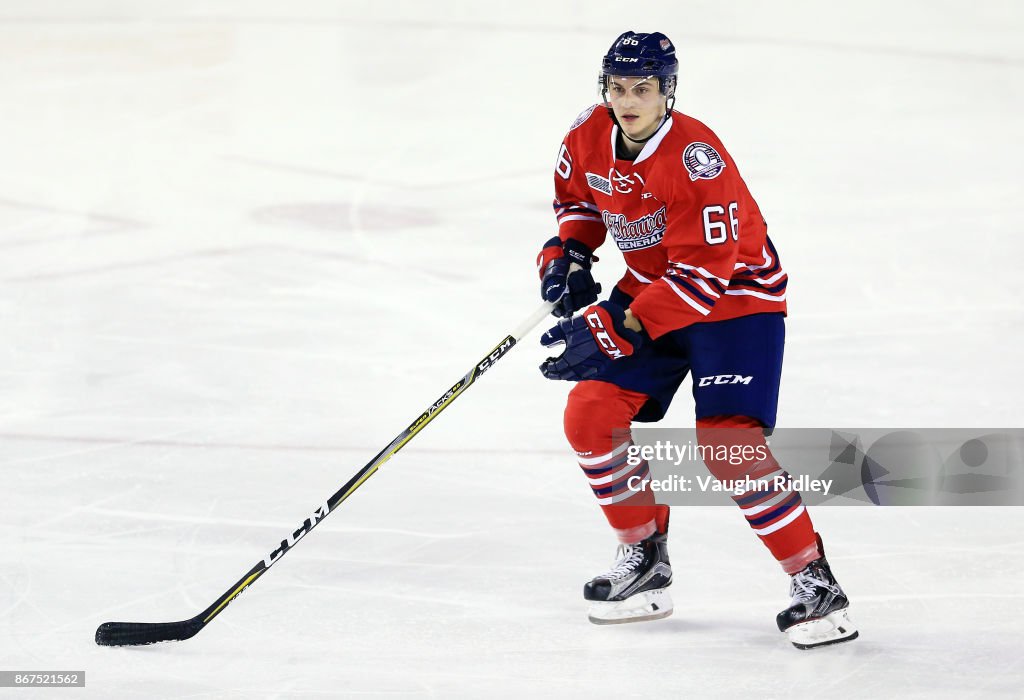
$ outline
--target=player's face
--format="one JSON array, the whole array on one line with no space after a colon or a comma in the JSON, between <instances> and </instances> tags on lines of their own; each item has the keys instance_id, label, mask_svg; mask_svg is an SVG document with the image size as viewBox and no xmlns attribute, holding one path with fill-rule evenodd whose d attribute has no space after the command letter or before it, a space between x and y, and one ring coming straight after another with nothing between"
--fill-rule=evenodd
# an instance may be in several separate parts
<instances>
[{"instance_id":1,"label":"player's face","mask_svg":"<svg viewBox=\"0 0 1024 700\"><path fill-rule=\"evenodd\" d=\"M666 99L660 92L657 78L648 78L608 76L608 94L612 109L624 133L632 139L643 139L653 134L660 125L666 111Z\"/></svg>"}]
</instances>

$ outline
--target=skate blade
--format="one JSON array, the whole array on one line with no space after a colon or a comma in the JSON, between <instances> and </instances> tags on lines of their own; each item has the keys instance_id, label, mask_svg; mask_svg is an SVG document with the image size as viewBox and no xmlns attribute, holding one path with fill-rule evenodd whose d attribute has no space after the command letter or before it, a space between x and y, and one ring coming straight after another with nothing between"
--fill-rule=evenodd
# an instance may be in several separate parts
<instances>
[{"instance_id":1,"label":"skate blade","mask_svg":"<svg viewBox=\"0 0 1024 700\"><path fill-rule=\"evenodd\" d=\"M793 645L799 649L805 650L854 640L859 636L859 632L849 619L848 609L844 608L818 619L797 624L786 630L786 634Z\"/></svg>"},{"instance_id":2,"label":"skate blade","mask_svg":"<svg viewBox=\"0 0 1024 700\"><path fill-rule=\"evenodd\" d=\"M588 618L591 623L601 625L620 624L656 620L670 616L673 611L673 604L668 589L657 589L636 594L622 601L602 601L592 602L588 612Z\"/></svg>"}]
</instances>

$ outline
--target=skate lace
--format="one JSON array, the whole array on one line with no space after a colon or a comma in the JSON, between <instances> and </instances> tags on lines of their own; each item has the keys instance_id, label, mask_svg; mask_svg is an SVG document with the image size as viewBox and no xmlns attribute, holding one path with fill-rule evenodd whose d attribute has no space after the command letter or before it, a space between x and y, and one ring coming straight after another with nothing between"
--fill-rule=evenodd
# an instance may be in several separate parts
<instances>
[{"instance_id":1,"label":"skate lace","mask_svg":"<svg viewBox=\"0 0 1024 700\"><path fill-rule=\"evenodd\" d=\"M792 597L792 604L805 603L810 602L816 598L818 588L824 588L829 590L833 590L833 586L827 581L815 577L809 570L804 570L794 575L791 580L790 593Z\"/></svg>"},{"instance_id":2,"label":"skate lace","mask_svg":"<svg viewBox=\"0 0 1024 700\"><path fill-rule=\"evenodd\" d=\"M639 545L623 545L619 544L616 554L616 560L612 568L599 576L599 578L616 579L620 579L632 574L634 570L643 560L643 548Z\"/></svg>"}]
</instances>

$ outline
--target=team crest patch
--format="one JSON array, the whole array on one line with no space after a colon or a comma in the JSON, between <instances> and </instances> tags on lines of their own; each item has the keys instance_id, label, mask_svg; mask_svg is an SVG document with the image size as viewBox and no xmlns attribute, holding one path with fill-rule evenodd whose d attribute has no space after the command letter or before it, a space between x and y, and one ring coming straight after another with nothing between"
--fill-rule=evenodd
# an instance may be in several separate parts
<instances>
[{"instance_id":1,"label":"team crest patch","mask_svg":"<svg viewBox=\"0 0 1024 700\"><path fill-rule=\"evenodd\" d=\"M605 177L593 173L587 172L585 175L589 186L595 190L610 196L612 195L612 187L609 179Z\"/></svg>"},{"instance_id":2,"label":"team crest patch","mask_svg":"<svg viewBox=\"0 0 1024 700\"><path fill-rule=\"evenodd\" d=\"M581 112L570 126L569 131L571 131L577 128L585 122L586 122L598 105L595 104Z\"/></svg>"},{"instance_id":3,"label":"team crest patch","mask_svg":"<svg viewBox=\"0 0 1024 700\"><path fill-rule=\"evenodd\" d=\"M716 150L707 143L699 142L690 143L685 149L682 158L682 162L689 173L691 181L702 179L708 180L716 178L727 165Z\"/></svg>"}]
</instances>

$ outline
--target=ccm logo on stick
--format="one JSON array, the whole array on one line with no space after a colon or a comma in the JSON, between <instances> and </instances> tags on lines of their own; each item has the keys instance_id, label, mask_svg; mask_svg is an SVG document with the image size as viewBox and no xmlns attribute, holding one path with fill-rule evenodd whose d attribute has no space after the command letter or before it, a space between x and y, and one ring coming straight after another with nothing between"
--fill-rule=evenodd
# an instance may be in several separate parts
<instances>
[{"instance_id":1,"label":"ccm logo on stick","mask_svg":"<svg viewBox=\"0 0 1024 700\"><path fill-rule=\"evenodd\" d=\"M753 376L729 375L716 375L699 378L698 386L703 387L712 385L735 384L741 384L748 385L752 380Z\"/></svg>"},{"instance_id":2,"label":"ccm logo on stick","mask_svg":"<svg viewBox=\"0 0 1024 700\"><path fill-rule=\"evenodd\" d=\"M607 331L601 320L597 311L595 311L585 317L588 324L591 328L595 330L594 336L604 353L613 359L618 359L626 356L616 345Z\"/></svg>"},{"instance_id":3,"label":"ccm logo on stick","mask_svg":"<svg viewBox=\"0 0 1024 700\"><path fill-rule=\"evenodd\" d=\"M485 372L513 346L515 342L514 338L509 336L486 358L478 364L477 368L479 373Z\"/></svg>"},{"instance_id":4,"label":"ccm logo on stick","mask_svg":"<svg viewBox=\"0 0 1024 700\"><path fill-rule=\"evenodd\" d=\"M305 520L304 524L282 541L276 549L264 558L264 564L266 568L270 568L273 564L310 531L321 520L330 512L330 503L326 503Z\"/></svg>"}]
</instances>

